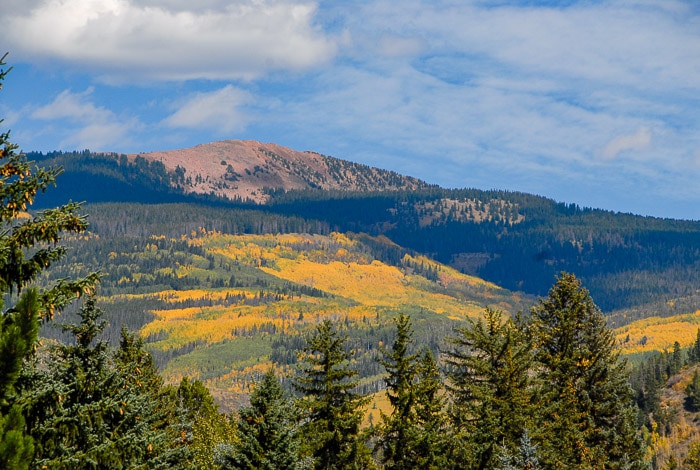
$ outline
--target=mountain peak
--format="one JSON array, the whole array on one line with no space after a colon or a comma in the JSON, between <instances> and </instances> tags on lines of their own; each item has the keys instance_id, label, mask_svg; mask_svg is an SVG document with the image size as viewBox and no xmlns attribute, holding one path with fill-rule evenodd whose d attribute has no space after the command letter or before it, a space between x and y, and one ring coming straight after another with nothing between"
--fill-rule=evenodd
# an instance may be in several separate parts
<instances>
[{"instance_id":1,"label":"mountain peak","mask_svg":"<svg viewBox=\"0 0 700 470\"><path fill-rule=\"evenodd\" d=\"M213 194L233 200L238 198L263 203L269 199L269 190L315 189L336 190L390 191L397 190L412 190L428 187L426 183L415 178L403 176L391 171L383 170L307 151L298 151L272 143L264 143L247 140L225 140L178 150L160 151L128 155L132 161L138 157L163 163L167 171L178 174L176 182L185 193L200 194Z\"/></svg>"}]
</instances>

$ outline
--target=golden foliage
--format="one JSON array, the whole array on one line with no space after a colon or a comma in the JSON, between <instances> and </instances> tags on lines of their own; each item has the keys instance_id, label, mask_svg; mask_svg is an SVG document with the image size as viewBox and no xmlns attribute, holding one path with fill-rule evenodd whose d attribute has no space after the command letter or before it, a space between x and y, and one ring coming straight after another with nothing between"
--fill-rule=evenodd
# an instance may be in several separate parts
<instances>
[{"instance_id":1,"label":"golden foliage","mask_svg":"<svg viewBox=\"0 0 700 470\"><path fill-rule=\"evenodd\" d=\"M690 346L696 340L697 330L700 326L700 310L695 313L664 318L658 317L651 317L628 324L615 330L616 337L623 354L628 354L652 351L672 350L674 342L678 341L681 347Z\"/></svg>"}]
</instances>

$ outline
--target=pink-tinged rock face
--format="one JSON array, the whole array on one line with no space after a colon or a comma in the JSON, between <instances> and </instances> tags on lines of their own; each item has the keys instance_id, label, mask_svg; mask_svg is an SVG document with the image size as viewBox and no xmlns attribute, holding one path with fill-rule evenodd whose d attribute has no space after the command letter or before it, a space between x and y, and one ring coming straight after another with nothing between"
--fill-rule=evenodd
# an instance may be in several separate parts
<instances>
[{"instance_id":1,"label":"pink-tinged rock face","mask_svg":"<svg viewBox=\"0 0 700 470\"><path fill-rule=\"evenodd\" d=\"M264 203L269 198L262 188L269 188L290 190L317 187L325 189L373 190L418 189L426 184L414 178L399 176L390 172L324 156L313 152L301 152L274 144L265 144L255 141L229 140L200 145L191 148L129 155L130 160L139 156L151 161L161 161L169 172L174 172L178 166L185 169L185 181L180 184L187 193L206 194L213 193L231 199L239 198Z\"/></svg>"}]
</instances>

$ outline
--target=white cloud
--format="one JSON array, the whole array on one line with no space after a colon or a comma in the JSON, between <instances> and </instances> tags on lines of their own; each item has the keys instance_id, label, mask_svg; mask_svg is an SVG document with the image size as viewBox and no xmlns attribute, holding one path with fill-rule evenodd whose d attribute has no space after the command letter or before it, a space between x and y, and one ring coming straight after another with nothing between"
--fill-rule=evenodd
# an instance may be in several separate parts
<instances>
[{"instance_id":1,"label":"white cloud","mask_svg":"<svg viewBox=\"0 0 700 470\"><path fill-rule=\"evenodd\" d=\"M85 92L79 93L74 93L69 90L65 90L58 95L51 103L35 110L32 114L33 118L38 119L51 120L65 118L83 122L87 122L97 120L99 121L110 120L113 116L112 112L104 108L99 108L92 103L86 100L93 92L95 88L88 88Z\"/></svg>"},{"instance_id":2,"label":"white cloud","mask_svg":"<svg viewBox=\"0 0 700 470\"><path fill-rule=\"evenodd\" d=\"M244 129L249 120L248 116L239 109L252 100L248 93L227 84L227 86L216 91L205 93L196 93L179 105L177 110L163 121L166 126L177 128L214 129L227 133Z\"/></svg>"},{"instance_id":3,"label":"white cloud","mask_svg":"<svg viewBox=\"0 0 700 470\"><path fill-rule=\"evenodd\" d=\"M295 70L308 68L329 60L335 54L335 44L314 25L315 5L311 3L296 3L292 0L252 0L222 3L211 0L205 3L209 8L195 7L185 9L181 1L172 9L163 1L139 5L136 0L44 0L34 8L6 16L0 39L20 57L32 57L51 61L64 60L85 70L92 68L110 81L133 81L143 77L162 80L207 79L252 79L273 70Z\"/></svg>"},{"instance_id":4,"label":"white cloud","mask_svg":"<svg viewBox=\"0 0 700 470\"><path fill-rule=\"evenodd\" d=\"M71 129L58 144L60 148L103 150L110 150L110 146L123 142L128 139L130 133L139 126L135 119L121 119L108 109L97 106L89 100L93 90L91 88L81 93L75 93L69 90L62 91L52 102L33 111L29 117L50 122L49 126L66 125L62 122L67 122Z\"/></svg>"},{"instance_id":5,"label":"white cloud","mask_svg":"<svg viewBox=\"0 0 700 470\"><path fill-rule=\"evenodd\" d=\"M601 152L602 158L610 160L615 158L621 153L627 151L643 151L649 149L652 143L652 135L650 129L647 127L640 127L635 134L617 136L605 145Z\"/></svg>"}]
</instances>

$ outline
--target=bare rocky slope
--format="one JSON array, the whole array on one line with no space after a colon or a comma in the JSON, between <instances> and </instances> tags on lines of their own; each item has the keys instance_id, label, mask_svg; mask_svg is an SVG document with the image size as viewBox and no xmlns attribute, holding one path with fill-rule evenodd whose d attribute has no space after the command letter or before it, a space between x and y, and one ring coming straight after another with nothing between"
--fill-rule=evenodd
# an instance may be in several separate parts
<instances>
[{"instance_id":1,"label":"bare rocky slope","mask_svg":"<svg viewBox=\"0 0 700 470\"><path fill-rule=\"evenodd\" d=\"M176 184L187 194L212 194L234 200L238 198L262 203L268 199L270 190L308 189L377 191L394 190L413 190L422 188L428 185L415 178L403 176L396 173L326 156L313 152L301 152L274 144L254 141L229 140L199 145L186 149L151 152L128 156L131 161L140 156L148 161L160 161L168 172L177 172Z\"/></svg>"}]
</instances>

